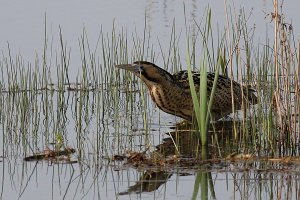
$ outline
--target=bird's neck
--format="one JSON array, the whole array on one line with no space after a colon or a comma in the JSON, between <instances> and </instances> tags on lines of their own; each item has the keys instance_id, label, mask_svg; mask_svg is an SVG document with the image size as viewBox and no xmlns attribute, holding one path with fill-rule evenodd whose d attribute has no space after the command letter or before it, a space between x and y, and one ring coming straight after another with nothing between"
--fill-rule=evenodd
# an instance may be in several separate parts
<instances>
[{"instance_id":1,"label":"bird's neck","mask_svg":"<svg viewBox=\"0 0 300 200\"><path fill-rule=\"evenodd\" d=\"M155 93L159 92L161 97L162 96L170 95L173 93L182 93L182 88L178 86L175 82L175 81L164 78L162 78L159 82L159 83L149 81L145 81L146 84L152 96L153 93Z\"/></svg>"}]
</instances>

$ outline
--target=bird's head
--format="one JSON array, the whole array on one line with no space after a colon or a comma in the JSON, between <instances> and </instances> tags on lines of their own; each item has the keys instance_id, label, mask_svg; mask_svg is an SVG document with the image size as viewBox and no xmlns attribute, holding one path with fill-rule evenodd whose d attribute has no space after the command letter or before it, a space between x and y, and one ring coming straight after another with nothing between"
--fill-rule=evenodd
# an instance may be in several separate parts
<instances>
[{"instance_id":1,"label":"bird's head","mask_svg":"<svg viewBox=\"0 0 300 200\"><path fill-rule=\"evenodd\" d=\"M139 77L149 86L152 84L160 84L162 81L166 80L170 81L173 79L171 74L170 74L166 71L152 63L145 61L136 61L132 64L130 64L116 65L117 68L124 69L133 73L137 76Z\"/></svg>"}]
</instances>

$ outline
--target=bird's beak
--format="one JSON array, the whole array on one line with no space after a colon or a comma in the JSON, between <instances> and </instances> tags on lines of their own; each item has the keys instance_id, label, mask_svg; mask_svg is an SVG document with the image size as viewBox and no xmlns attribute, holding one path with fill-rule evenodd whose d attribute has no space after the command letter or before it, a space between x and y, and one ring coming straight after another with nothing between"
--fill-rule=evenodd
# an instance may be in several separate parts
<instances>
[{"instance_id":1,"label":"bird's beak","mask_svg":"<svg viewBox=\"0 0 300 200\"><path fill-rule=\"evenodd\" d=\"M114 66L120 69L124 69L128 71L132 72L137 75L139 75L141 73L141 69L139 65L133 64L123 64L119 65L116 65Z\"/></svg>"}]
</instances>

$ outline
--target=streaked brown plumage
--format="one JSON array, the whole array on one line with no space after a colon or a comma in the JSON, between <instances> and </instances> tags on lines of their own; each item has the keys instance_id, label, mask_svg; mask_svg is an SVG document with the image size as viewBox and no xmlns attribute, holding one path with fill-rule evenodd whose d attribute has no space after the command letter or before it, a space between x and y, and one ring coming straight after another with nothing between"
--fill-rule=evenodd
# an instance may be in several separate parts
<instances>
[{"instance_id":1,"label":"streaked brown plumage","mask_svg":"<svg viewBox=\"0 0 300 200\"><path fill-rule=\"evenodd\" d=\"M118 65L116 67L130 71L140 78L147 86L149 90L152 99L160 109L170 114L172 114L191 121L194 114L193 103L190 91L187 70L181 71L172 75L171 74L152 63L144 61L137 61L132 64ZM213 103L211 111L213 120L217 120L231 113L232 109L231 80L225 76L219 75ZM233 96L235 109L240 110L244 99L252 104L257 104L257 98L255 95L253 90L245 87L234 81L233 81ZM210 95L213 85L214 77L214 73L207 72L207 94ZM199 72L192 72L196 90L199 91L200 81L200 76Z\"/></svg>"}]
</instances>

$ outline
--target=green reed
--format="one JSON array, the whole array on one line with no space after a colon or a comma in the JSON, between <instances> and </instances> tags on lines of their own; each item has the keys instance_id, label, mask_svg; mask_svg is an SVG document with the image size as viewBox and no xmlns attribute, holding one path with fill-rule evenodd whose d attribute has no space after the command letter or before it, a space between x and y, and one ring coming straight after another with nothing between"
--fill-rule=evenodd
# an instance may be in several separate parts
<instances>
[{"instance_id":1,"label":"green reed","mask_svg":"<svg viewBox=\"0 0 300 200\"><path fill-rule=\"evenodd\" d=\"M225 67L222 65L222 58L220 54L220 49L224 47L222 47L222 41L218 48L218 55L219 61L216 62L214 61L215 55L214 51L210 52L209 42L211 45L211 47L214 47L214 42L212 38L210 41L211 33L211 11L207 9L207 16L204 30L200 29L199 25L197 25L202 39L203 39L202 45L202 49L203 53L200 59L200 86L199 93L196 92L195 87L192 76L192 65L195 66L196 62L196 53L195 49L197 44L195 35L190 42L189 30L186 25L187 49L187 54L186 58L187 62L187 67L189 79L189 83L195 111L195 120L197 123L200 133L202 145L207 145L207 140L208 128L210 121L210 112L212 105L216 87L217 80L219 75L220 66ZM213 86L211 94L207 94L207 77L208 65L215 69L215 74ZM215 63L217 64L213 67L211 66ZM192 51L191 53L190 48ZM192 46L192 48L189 47Z\"/></svg>"}]
</instances>

